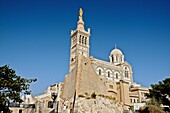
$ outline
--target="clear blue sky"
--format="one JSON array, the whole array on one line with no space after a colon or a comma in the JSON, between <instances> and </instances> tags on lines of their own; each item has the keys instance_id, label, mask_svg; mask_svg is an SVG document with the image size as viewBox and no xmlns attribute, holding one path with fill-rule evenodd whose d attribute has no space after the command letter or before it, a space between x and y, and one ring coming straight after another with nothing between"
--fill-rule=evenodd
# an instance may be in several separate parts
<instances>
[{"instance_id":1,"label":"clear blue sky","mask_svg":"<svg viewBox=\"0 0 170 113\"><path fill-rule=\"evenodd\" d=\"M64 80L65 75L68 73L69 61L70 37L70 32L72 29L76 29L76 25L78 20L78 12L80 7L82 7L84 12L83 16L86 29L91 27L90 50L90 55L109 62L109 55L115 44L121 49L125 56L125 60L131 64L133 68L134 81L141 84L146 87L148 87L152 84L162 80L170 76L170 0L67 0L1 0L0 3L0 66L7 64L12 68L16 70L17 74L23 77L30 78L38 78L37 82L31 85L32 94L34 95L41 94L50 85Z\"/></svg>"}]
</instances>

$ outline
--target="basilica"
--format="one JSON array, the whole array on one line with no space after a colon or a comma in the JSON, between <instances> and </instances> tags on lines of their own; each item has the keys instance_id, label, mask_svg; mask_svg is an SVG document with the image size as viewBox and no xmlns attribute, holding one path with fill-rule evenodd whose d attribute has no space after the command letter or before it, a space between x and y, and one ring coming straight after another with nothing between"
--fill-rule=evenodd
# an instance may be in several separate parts
<instances>
[{"instance_id":1,"label":"basilica","mask_svg":"<svg viewBox=\"0 0 170 113\"><path fill-rule=\"evenodd\" d=\"M82 8L81 10L80 8L79 15L79 19L77 23L77 27L76 30L72 30L71 33L71 37L70 58L69 72L68 74L65 78L63 90L62 94L62 98L67 98L65 99L73 98L75 94L78 98L79 95L91 94L95 92L96 94L101 95L107 95L115 98L117 101L122 102L126 105L129 106L133 103L138 102L144 102L145 98L144 94L148 92L148 88L145 88L138 84L133 81L133 75L132 66L126 61L124 61L124 57L125 57L122 52L122 51L117 48L113 49L110 54L109 59L110 57L110 62L105 61L89 56L90 52L90 44L89 46L90 38L90 28L86 31L84 27L83 14Z\"/></svg>"},{"instance_id":2,"label":"basilica","mask_svg":"<svg viewBox=\"0 0 170 113\"><path fill-rule=\"evenodd\" d=\"M68 74L65 77L65 81L49 86L47 90L41 95L37 96L33 98L30 96L25 97L24 103L31 104L35 104L36 107L35 112L39 113L39 111L46 113L50 111L50 108L54 108L64 113L62 109L67 109L64 103L71 102L70 109L74 107L75 101L78 105L78 101L76 102L79 98L84 98L89 99L89 95L93 95L103 97L109 97L109 99L113 99L117 102L121 103L128 108L135 103L142 103L146 101L145 94L149 92L148 88L144 88L139 84L135 83L133 79L133 73L131 64L124 60L125 57L121 50L115 47L110 53L109 60L110 58L110 62L104 61L90 56L90 38L91 34L90 29L85 30L84 25L83 15L83 11L80 7L78 20L77 24L77 28L75 30L71 30L70 41L71 44L70 49L69 70ZM56 103L52 105L51 103Z\"/></svg>"}]
</instances>

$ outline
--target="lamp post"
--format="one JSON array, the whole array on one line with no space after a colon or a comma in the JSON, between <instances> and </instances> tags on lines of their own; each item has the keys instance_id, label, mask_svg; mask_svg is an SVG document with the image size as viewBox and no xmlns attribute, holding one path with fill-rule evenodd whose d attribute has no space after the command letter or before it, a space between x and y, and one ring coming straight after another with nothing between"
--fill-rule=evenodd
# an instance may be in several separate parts
<instances>
[{"instance_id":1,"label":"lamp post","mask_svg":"<svg viewBox=\"0 0 170 113\"><path fill-rule=\"evenodd\" d=\"M53 106L58 95L58 93L56 93L52 92L51 95L51 97L53 101ZM59 102L57 101L56 109L56 113L58 113L58 106Z\"/></svg>"}]
</instances>

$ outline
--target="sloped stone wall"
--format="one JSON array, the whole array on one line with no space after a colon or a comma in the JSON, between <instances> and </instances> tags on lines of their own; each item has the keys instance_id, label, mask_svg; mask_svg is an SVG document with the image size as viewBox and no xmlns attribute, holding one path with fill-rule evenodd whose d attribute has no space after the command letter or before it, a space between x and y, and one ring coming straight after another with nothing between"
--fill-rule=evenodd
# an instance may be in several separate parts
<instances>
[{"instance_id":1,"label":"sloped stone wall","mask_svg":"<svg viewBox=\"0 0 170 113\"><path fill-rule=\"evenodd\" d=\"M69 99L74 97L75 90L76 86L76 80L77 74L76 74L77 72L77 68L75 68L65 77L64 86L62 92L62 96L60 96L64 99Z\"/></svg>"},{"instance_id":2,"label":"sloped stone wall","mask_svg":"<svg viewBox=\"0 0 170 113\"><path fill-rule=\"evenodd\" d=\"M83 94L87 93L91 94L95 92L95 93L100 94L107 94L107 89L106 84L102 80L96 73L93 69L92 67L91 60L88 58L81 56L80 56L78 68L79 69L77 75L77 83L78 81L77 88L77 95L85 95Z\"/></svg>"}]
</instances>

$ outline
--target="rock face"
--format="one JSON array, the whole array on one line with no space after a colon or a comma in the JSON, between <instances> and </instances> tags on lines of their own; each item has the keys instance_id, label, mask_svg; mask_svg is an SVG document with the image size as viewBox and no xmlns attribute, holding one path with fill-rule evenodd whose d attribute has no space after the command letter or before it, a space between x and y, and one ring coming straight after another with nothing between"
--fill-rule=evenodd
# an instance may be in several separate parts
<instances>
[{"instance_id":1,"label":"rock face","mask_svg":"<svg viewBox=\"0 0 170 113\"><path fill-rule=\"evenodd\" d=\"M124 113L122 112L126 109L122 103L113 101L114 100L110 100L102 97L96 97L96 99L91 99L93 98L88 99L84 98L80 98L76 99L74 107L74 113ZM67 101L67 102L63 104L66 105L61 108L64 108L60 110L62 110L62 113L70 113L70 109L72 109L72 103L71 105L69 101Z\"/></svg>"}]
</instances>

